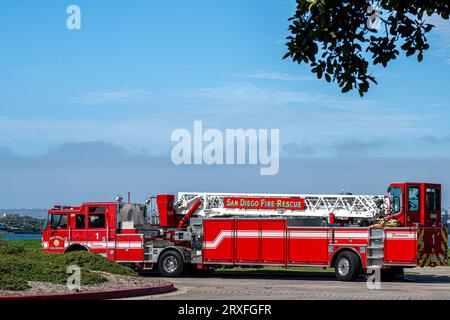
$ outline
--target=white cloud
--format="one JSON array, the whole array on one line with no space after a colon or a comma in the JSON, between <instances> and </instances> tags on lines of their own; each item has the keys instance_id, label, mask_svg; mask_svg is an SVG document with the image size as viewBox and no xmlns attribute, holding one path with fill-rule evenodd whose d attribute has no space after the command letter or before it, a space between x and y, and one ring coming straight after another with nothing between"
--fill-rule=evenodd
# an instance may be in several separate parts
<instances>
[{"instance_id":1,"label":"white cloud","mask_svg":"<svg viewBox=\"0 0 450 320\"><path fill-rule=\"evenodd\" d=\"M245 72L241 72L237 74L233 75L236 77L254 79L276 80L287 81L304 81L311 80L315 79L315 77L311 75L303 76L292 75L287 73L282 73L274 71L275 72L257 72L253 73Z\"/></svg>"},{"instance_id":2,"label":"white cloud","mask_svg":"<svg viewBox=\"0 0 450 320\"><path fill-rule=\"evenodd\" d=\"M401 158L379 157L281 158L279 173L269 179L260 175L255 166L247 165L225 166L176 166L171 163L169 157L150 157L125 152L120 146L98 142L77 144L66 144L48 153L33 157L0 154L0 174L3 182L0 186L3 207L47 207L55 203L77 205L89 201L112 201L116 195L131 192L133 201L142 202L150 195L159 194L171 194L184 190L201 190L213 192L255 192L278 193L320 193L327 194L339 193L342 189L357 194L383 194L389 183L401 181L423 181L450 184L449 158L429 158L405 157ZM443 188L444 197L443 202L447 207L450 201L448 188Z\"/></svg>"},{"instance_id":3,"label":"white cloud","mask_svg":"<svg viewBox=\"0 0 450 320\"><path fill-rule=\"evenodd\" d=\"M426 120L434 116L405 111L376 101L340 95L330 95L305 91L300 88L293 89L234 82L222 85L185 90L159 91L132 90L108 91L86 94L76 98L76 103L93 104L123 102L129 102L126 107L138 112L129 112L125 116L114 113L104 113L100 122L96 117L80 114L74 119L18 118L0 117L0 146L10 146L13 150L28 154L39 152L49 146L67 141L102 141L118 143L134 150L148 149L151 154L164 153L172 147L169 137L172 130L179 128L187 128L191 131L194 120L203 120L205 127L216 128L280 128L282 143L287 143L299 137L307 137L321 143L338 139L350 139L360 136L374 139L379 137L420 133L432 135L441 129L429 125ZM136 101L145 101L144 104L136 106ZM87 109L87 113L91 113L92 109Z\"/></svg>"},{"instance_id":4,"label":"white cloud","mask_svg":"<svg viewBox=\"0 0 450 320\"><path fill-rule=\"evenodd\" d=\"M434 44L431 50L435 50L436 53L444 58L444 62L450 65L450 20L445 20L438 17L434 16L429 18L427 22L435 26L431 33L437 34L439 42Z\"/></svg>"},{"instance_id":5,"label":"white cloud","mask_svg":"<svg viewBox=\"0 0 450 320\"><path fill-rule=\"evenodd\" d=\"M166 149L169 142L170 135L170 130L167 126L167 121L162 121L159 117L152 118L148 117L140 119L104 119L100 121L96 119L47 119L43 118L19 119L0 117L0 146L11 146L13 150L17 150L25 154L32 154L39 153L47 147L69 141L96 141L98 140L117 143L125 146L131 150L141 150L147 147L152 147L152 153L159 153Z\"/></svg>"},{"instance_id":6,"label":"white cloud","mask_svg":"<svg viewBox=\"0 0 450 320\"><path fill-rule=\"evenodd\" d=\"M31 71L27 69L11 69L10 72L12 74L20 76L25 76L31 74Z\"/></svg>"},{"instance_id":7,"label":"white cloud","mask_svg":"<svg viewBox=\"0 0 450 320\"><path fill-rule=\"evenodd\" d=\"M448 107L450 106L450 102L442 102L440 103L431 103L426 105L426 107L435 108L443 108ZM449 60L450 62L450 59Z\"/></svg>"},{"instance_id":8,"label":"white cloud","mask_svg":"<svg viewBox=\"0 0 450 320\"><path fill-rule=\"evenodd\" d=\"M320 106L338 110L362 110L370 108L374 106L376 102L367 99L363 100L359 98L354 99L340 96L332 96L307 92L299 90L276 89L263 87L245 83L231 83L233 84L182 91L180 94L186 98L215 100L228 103L232 103L241 107L244 104L249 105L262 105L274 107L289 104L307 104L307 106Z\"/></svg>"},{"instance_id":9,"label":"white cloud","mask_svg":"<svg viewBox=\"0 0 450 320\"><path fill-rule=\"evenodd\" d=\"M80 104L89 105L94 105L111 103L132 102L143 102L147 101L151 97L152 93L148 91L144 90L132 89L123 89L121 90L112 91L94 92L88 93L75 97L70 98L69 102Z\"/></svg>"}]
</instances>

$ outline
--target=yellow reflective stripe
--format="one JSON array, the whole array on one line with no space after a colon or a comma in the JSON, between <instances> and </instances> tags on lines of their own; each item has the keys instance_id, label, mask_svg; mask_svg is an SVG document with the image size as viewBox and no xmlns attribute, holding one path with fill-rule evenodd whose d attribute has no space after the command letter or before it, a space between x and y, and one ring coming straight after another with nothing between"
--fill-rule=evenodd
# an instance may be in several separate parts
<instances>
[{"instance_id":1,"label":"yellow reflective stripe","mask_svg":"<svg viewBox=\"0 0 450 320\"><path fill-rule=\"evenodd\" d=\"M437 266L441 266L441 258L442 260L441 256L443 255L439 254L437 255L436 256L436 264Z\"/></svg>"},{"instance_id":2,"label":"yellow reflective stripe","mask_svg":"<svg viewBox=\"0 0 450 320\"><path fill-rule=\"evenodd\" d=\"M424 234L424 229L422 229L419 235L418 241L419 247L419 251L422 251L424 247L424 242L423 238Z\"/></svg>"},{"instance_id":3,"label":"yellow reflective stripe","mask_svg":"<svg viewBox=\"0 0 450 320\"><path fill-rule=\"evenodd\" d=\"M446 233L442 227L441 229L441 234L443 239L446 244L447 242L447 237Z\"/></svg>"},{"instance_id":4,"label":"yellow reflective stripe","mask_svg":"<svg viewBox=\"0 0 450 320\"><path fill-rule=\"evenodd\" d=\"M431 255L432 257L431 253L428 257L428 259L426 259L425 266L429 266L429 265L431 261Z\"/></svg>"},{"instance_id":5,"label":"yellow reflective stripe","mask_svg":"<svg viewBox=\"0 0 450 320\"><path fill-rule=\"evenodd\" d=\"M425 265L427 254L423 254L423 255L420 262L420 266L424 267L423 266Z\"/></svg>"}]
</instances>

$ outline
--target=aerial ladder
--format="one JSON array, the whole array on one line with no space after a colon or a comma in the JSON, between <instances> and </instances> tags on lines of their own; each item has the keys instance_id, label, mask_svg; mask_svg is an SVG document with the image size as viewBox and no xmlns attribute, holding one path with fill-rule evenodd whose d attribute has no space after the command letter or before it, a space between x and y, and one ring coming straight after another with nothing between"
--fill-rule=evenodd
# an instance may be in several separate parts
<instances>
[{"instance_id":1,"label":"aerial ladder","mask_svg":"<svg viewBox=\"0 0 450 320\"><path fill-rule=\"evenodd\" d=\"M304 218L333 218L338 220L351 219L357 219L372 222L387 215L390 207L389 202L389 197L382 195L363 195L341 194L330 195L314 194L269 194L247 193L225 193L203 192L179 192L176 207L178 214L190 216L194 214L191 209L196 205L195 216L208 218L229 216L244 217L281 217ZM284 203L294 205L293 207L281 205ZM267 206L261 204L274 204Z\"/></svg>"}]
</instances>

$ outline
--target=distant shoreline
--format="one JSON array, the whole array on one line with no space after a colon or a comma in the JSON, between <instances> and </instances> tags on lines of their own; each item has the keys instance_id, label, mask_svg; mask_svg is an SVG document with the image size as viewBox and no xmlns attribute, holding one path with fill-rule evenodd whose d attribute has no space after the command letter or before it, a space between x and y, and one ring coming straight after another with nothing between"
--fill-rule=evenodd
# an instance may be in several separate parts
<instances>
[{"instance_id":1,"label":"distant shoreline","mask_svg":"<svg viewBox=\"0 0 450 320\"><path fill-rule=\"evenodd\" d=\"M4 232L0 232L0 237L5 240L16 240L39 239L42 237L42 233L20 233Z\"/></svg>"}]
</instances>

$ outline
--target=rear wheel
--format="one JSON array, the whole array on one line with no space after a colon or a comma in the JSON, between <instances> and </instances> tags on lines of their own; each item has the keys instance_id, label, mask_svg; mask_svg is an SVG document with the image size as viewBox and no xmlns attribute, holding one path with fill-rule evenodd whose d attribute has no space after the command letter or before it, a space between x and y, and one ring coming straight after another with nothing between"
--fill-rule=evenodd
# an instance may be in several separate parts
<instances>
[{"instance_id":1,"label":"rear wheel","mask_svg":"<svg viewBox=\"0 0 450 320\"><path fill-rule=\"evenodd\" d=\"M396 267L394 273L394 280L403 280L404 278L404 268L400 267Z\"/></svg>"},{"instance_id":2,"label":"rear wheel","mask_svg":"<svg viewBox=\"0 0 450 320\"><path fill-rule=\"evenodd\" d=\"M210 269L208 268L199 268L194 264L186 264L186 273L190 276L196 277L197 276L205 276L210 273Z\"/></svg>"},{"instance_id":3,"label":"rear wheel","mask_svg":"<svg viewBox=\"0 0 450 320\"><path fill-rule=\"evenodd\" d=\"M340 253L336 260L335 267L335 273L338 280L343 281L354 281L358 276L360 272L361 268L361 264L358 256L354 253L347 251Z\"/></svg>"},{"instance_id":4,"label":"rear wheel","mask_svg":"<svg viewBox=\"0 0 450 320\"><path fill-rule=\"evenodd\" d=\"M184 267L183 257L178 251L174 250L170 250L162 253L159 258L158 265L159 272L165 277L177 277L181 275L183 271Z\"/></svg>"},{"instance_id":5,"label":"rear wheel","mask_svg":"<svg viewBox=\"0 0 450 320\"><path fill-rule=\"evenodd\" d=\"M388 282L390 281L403 280L404 278L404 269L401 267L392 267L390 268L389 268L381 270L381 280L384 281Z\"/></svg>"}]
</instances>

